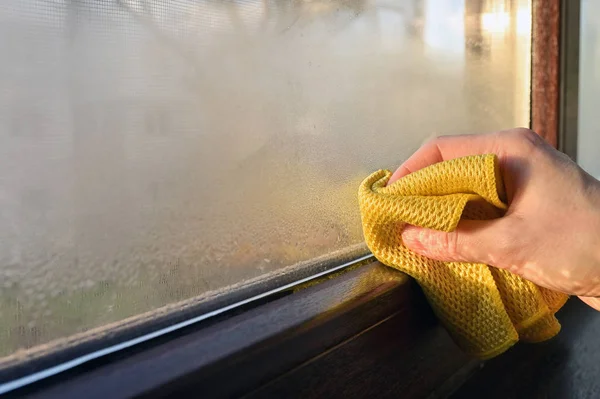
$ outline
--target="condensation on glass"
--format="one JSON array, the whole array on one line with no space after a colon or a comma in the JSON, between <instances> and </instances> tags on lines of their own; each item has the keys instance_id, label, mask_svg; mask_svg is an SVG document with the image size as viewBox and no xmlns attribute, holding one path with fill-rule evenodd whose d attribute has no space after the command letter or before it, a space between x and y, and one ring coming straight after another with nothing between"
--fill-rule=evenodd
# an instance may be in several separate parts
<instances>
[{"instance_id":1,"label":"condensation on glass","mask_svg":"<svg viewBox=\"0 0 600 399\"><path fill-rule=\"evenodd\" d=\"M363 242L355 191L361 179L377 168L394 168L429 137L442 134L478 132L529 125L530 1L438 0L230 0L165 1L153 0L4 0L0 5L0 357L121 320Z\"/></svg>"},{"instance_id":2,"label":"condensation on glass","mask_svg":"<svg viewBox=\"0 0 600 399\"><path fill-rule=\"evenodd\" d=\"M578 139L577 158L578 162L585 170L596 178L600 178L600 122L598 118L598 111L600 107L600 3L592 0L582 0L581 5L580 43L579 96Z\"/></svg>"}]
</instances>

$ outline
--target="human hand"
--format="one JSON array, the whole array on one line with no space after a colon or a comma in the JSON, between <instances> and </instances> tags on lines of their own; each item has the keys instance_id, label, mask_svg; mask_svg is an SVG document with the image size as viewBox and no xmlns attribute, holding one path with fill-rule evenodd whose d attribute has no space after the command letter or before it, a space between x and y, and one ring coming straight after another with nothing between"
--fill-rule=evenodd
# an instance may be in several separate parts
<instances>
[{"instance_id":1,"label":"human hand","mask_svg":"<svg viewBox=\"0 0 600 399\"><path fill-rule=\"evenodd\" d=\"M507 196L508 210L502 218L482 221L462 220L454 232L446 233L408 225L401 234L404 244L416 253L436 260L482 263L507 270L541 286L576 296L600 311L600 183L584 171L565 155L557 151L531 130L520 128L511 130L479 135L445 136L429 141L398 168L389 181L388 185L408 174L438 162L470 155L493 153L498 156Z\"/></svg>"}]
</instances>

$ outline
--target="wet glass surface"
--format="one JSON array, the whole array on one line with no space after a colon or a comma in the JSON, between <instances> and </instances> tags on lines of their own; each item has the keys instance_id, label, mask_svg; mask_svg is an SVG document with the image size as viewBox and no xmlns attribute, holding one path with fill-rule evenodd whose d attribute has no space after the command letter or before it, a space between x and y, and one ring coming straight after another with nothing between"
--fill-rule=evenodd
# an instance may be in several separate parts
<instances>
[{"instance_id":1,"label":"wet glass surface","mask_svg":"<svg viewBox=\"0 0 600 399\"><path fill-rule=\"evenodd\" d=\"M199 1L118 0L112 1L10 0L0 3L0 357L130 317L363 242L356 193L361 178L377 168L394 168L432 135L488 131L529 125L530 1L293 0Z\"/></svg>"}]
</instances>

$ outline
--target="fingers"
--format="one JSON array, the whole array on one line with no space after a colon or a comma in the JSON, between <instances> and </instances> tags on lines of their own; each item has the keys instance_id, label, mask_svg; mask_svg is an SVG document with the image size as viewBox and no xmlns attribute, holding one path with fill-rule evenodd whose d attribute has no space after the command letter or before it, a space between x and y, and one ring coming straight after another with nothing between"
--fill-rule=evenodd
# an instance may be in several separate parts
<instances>
[{"instance_id":1,"label":"fingers","mask_svg":"<svg viewBox=\"0 0 600 399\"><path fill-rule=\"evenodd\" d=\"M468 135L446 136L439 137L430 141L425 144L403 163L395 172L389 180L388 185L402 177L430 165L447 160L469 155L481 154L493 152L496 145L496 138L495 134L483 134L481 135Z\"/></svg>"},{"instance_id":2,"label":"fingers","mask_svg":"<svg viewBox=\"0 0 600 399\"><path fill-rule=\"evenodd\" d=\"M542 139L529 129L520 128L486 134L446 136L439 137L428 142L419 149L396 170L388 182L389 185L406 175L436 163L465 156L490 153L494 153L501 157L505 154L510 153L514 155L522 154L543 143Z\"/></svg>"},{"instance_id":3,"label":"fingers","mask_svg":"<svg viewBox=\"0 0 600 399\"><path fill-rule=\"evenodd\" d=\"M460 262L483 263L499 267L507 265L518 265L516 255L510 233L509 218L505 217L497 219L481 221L471 220L462 220L455 231L448 233L412 226L407 226L402 233L403 244L413 251L428 258L449 262Z\"/></svg>"}]
</instances>

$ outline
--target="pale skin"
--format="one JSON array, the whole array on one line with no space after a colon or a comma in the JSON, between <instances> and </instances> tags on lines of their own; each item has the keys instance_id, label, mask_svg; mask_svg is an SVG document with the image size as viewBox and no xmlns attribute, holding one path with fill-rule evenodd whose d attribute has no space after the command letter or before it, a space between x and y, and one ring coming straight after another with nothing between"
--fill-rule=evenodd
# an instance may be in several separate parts
<instances>
[{"instance_id":1,"label":"pale skin","mask_svg":"<svg viewBox=\"0 0 600 399\"><path fill-rule=\"evenodd\" d=\"M520 128L487 134L439 137L426 143L397 169L389 181L388 185L408 174L438 162L470 155L493 153L498 156L507 194L508 210L503 218L485 221L462 220L454 232L446 233L407 225L402 234L404 244L417 253L436 260L482 263L508 270L544 287L578 296L591 307L600 310L600 182L585 172L569 158L556 150L529 129Z\"/></svg>"}]
</instances>

